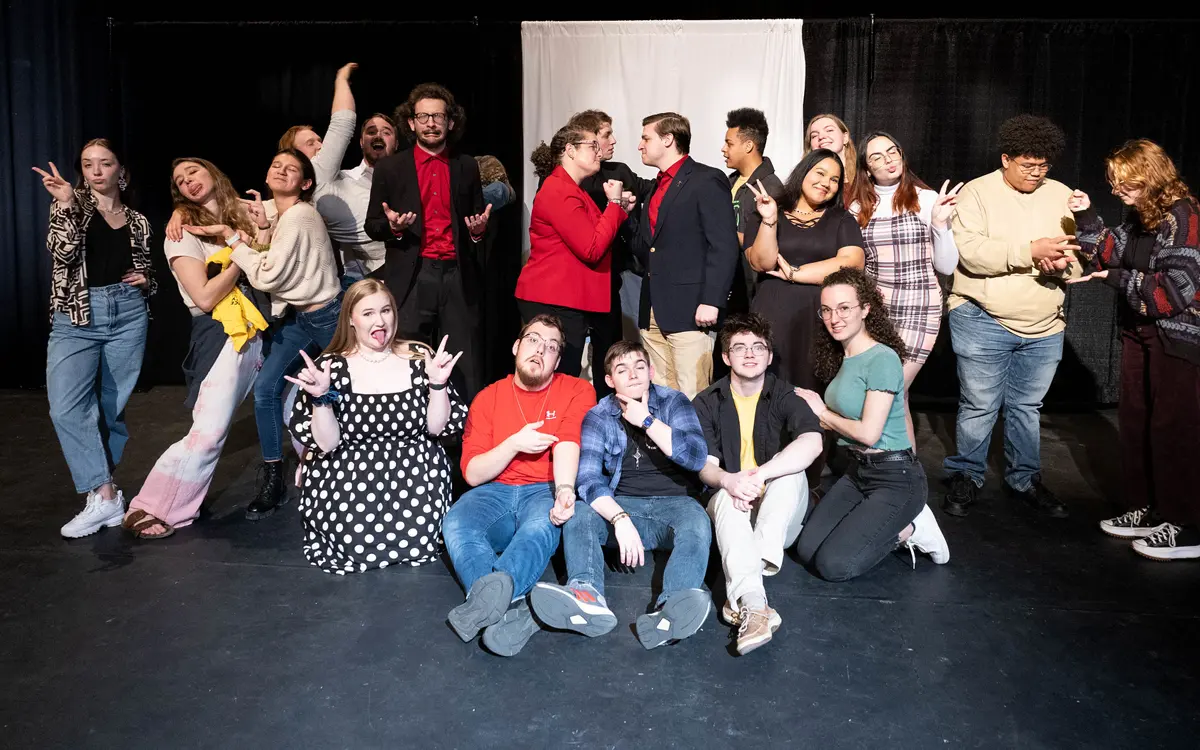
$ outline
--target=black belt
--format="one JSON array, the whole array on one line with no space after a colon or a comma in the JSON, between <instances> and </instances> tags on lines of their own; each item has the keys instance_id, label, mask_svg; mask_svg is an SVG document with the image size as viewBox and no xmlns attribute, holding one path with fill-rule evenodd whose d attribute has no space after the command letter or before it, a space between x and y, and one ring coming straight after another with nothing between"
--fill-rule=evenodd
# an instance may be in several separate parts
<instances>
[{"instance_id":1,"label":"black belt","mask_svg":"<svg viewBox=\"0 0 1200 750\"><path fill-rule=\"evenodd\" d=\"M891 462L915 462L917 459L914 449L874 452L870 453L861 451L850 450L849 452L859 463L867 465L874 465Z\"/></svg>"}]
</instances>

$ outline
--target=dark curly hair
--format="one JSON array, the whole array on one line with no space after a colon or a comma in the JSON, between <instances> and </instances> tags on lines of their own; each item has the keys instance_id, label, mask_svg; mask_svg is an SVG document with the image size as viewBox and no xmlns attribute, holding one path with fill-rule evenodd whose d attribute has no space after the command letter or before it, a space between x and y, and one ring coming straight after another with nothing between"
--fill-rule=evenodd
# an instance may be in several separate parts
<instances>
[{"instance_id":1,"label":"dark curly hair","mask_svg":"<svg viewBox=\"0 0 1200 750\"><path fill-rule=\"evenodd\" d=\"M465 110L457 104L452 93L445 87L437 83L423 83L413 88L406 101L396 107L393 117L399 132L410 146L417 141L416 133L408 126L408 120L413 117L417 103L423 99L432 99L444 101L448 121L446 127L453 121L454 129L448 129L446 136L446 143L453 146L465 132L467 121Z\"/></svg>"},{"instance_id":2,"label":"dark curly hair","mask_svg":"<svg viewBox=\"0 0 1200 750\"><path fill-rule=\"evenodd\" d=\"M530 161L534 166L536 175L542 180L549 176L561 162L565 150L568 145L577 145L597 133L583 129L574 117L569 123L558 130L552 138L549 146L543 141L531 152Z\"/></svg>"},{"instance_id":3,"label":"dark curly hair","mask_svg":"<svg viewBox=\"0 0 1200 750\"><path fill-rule=\"evenodd\" d=\"M1056 160L1062 155L1066 145L1064 131L1047 118L1030 114L1021 114L1008 119L999 127L998 140L1001 153L1011 158L1027 156L1052 162Z\"/></svg>"},{"instance_id":4,"label":"dark curly hair","mask_svg":"<svg viewBox=\"0 0 1200 750\"><path fill-rule=\"evenodd\" d=\"M821 284L822 289L838 285L846 285L854 288L860 305L868 305L869 309L864 322L867 333L873 340L890 348L903 360L906 354L906 347L889 316L881 293L874 279L861 270L847 267L829 274ZM820 325L813 353L815 375L820 382L827 383L831 382L841 367L844 357L843 345L835 340L824 326Z\"/></svg>"},{"instance_id":5,"label":"dark curly hair","mask_svg":"<svg viewBox=\"0 0 1200 750\"><path fill-rule=\"evenodd\" d=\"M726 128L737 128L742 141L748 139L754 142L760 156L764 153L769 131L769 127L765 115L761 110L750 108L738 108L727 113Z\"/></svg>"},{"instance_id":6,"label":"dark curly hair","mask_svg":"<svg viewBox=\"0 0 1200 750\"><path fill-rule=\"evenodd\" d=\"M752 313L735 313L728 317L718 335L718 342L719 350L723 353L728 353L732 339L736 334L749 333L763 340L769 349L774 349L774 345L771 326L768 320L760 314L751 312Z\"/></svg>"}]
</instances>

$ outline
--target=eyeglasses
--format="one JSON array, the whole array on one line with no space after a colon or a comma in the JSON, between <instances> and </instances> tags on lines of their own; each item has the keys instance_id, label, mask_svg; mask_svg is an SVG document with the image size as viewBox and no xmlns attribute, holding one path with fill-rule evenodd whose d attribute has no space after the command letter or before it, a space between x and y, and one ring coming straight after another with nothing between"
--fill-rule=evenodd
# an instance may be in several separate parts
<instances>
[{"instance_id":1,"label":"eyeglasses","mask_svg":"<svg viewBox=\"0 0 1200 750\"><path fill-rule=\"evenodd\" d=\"M893 161L901 158L901 154L899 149L894 145L882 153L871 154L867 159L867 163L872 166L877 166L884 163Z\"/></svg>"},{"instance_id":2,"label":"eyeglasses","mask_svg":"<svg viewBox=\"0 0 1200 750\"><path fill-rule=\"evenodd\" d=\"M1111 189L1114 194L1116 193L1127 192L1140 189L1144 186L1143 183L1135 181L1120 181L1113 183L1110 182Z\"/></svg>"},{"instance_id":3,"label":"eyeglasses","mask_svg":"<svg viewBox=\"0 0 1200 750\"><path fill-rule=\"evenodd\" d=\"M763 343L757 342L749 346L743 343L734 344L729 348L729 352L734 355L740 357L744 357L749 352L757 356L764 356L769 352L769 348Z\"/></svg>"},{"instance_id":4,"label":"eyeglasses","mask_svg":"<svg viewBox=\"0 0 1200 750\"><path fill-rule=\"evenodd\" d=\"M413 119L420 124L424 125L429 123L431 120L438 124L443 124L447 121L447 116L445 112L431 113L426 113L425 112L413 114Z\"/></svg>"},{"instance_id":5,"label":"eyeglasses","mask_svg":"<svg viewBox=\"0 0 1200 750\"><path fill-rule=\"evenodd\" d=\"M558 354L561 350L561 345L559 341L546 339L534 332L530 332L521 337L536 349L544 346L546 351L552 354Z\"/></svg>"},{"instance_id":6,"label":"eyeglasses","mask_svg":"<svg viewBox=\"0 0 1200 750\"><path fill-rule=\"evenodd\" d=\"M580 141L572 143L577 147L587 146L598 152L600 147L598 141L594 140L589 140L587 141Z\"/></svg>"},{"instance_id":7,"label":"eyeglasses","mask_svg":"<svg viewBox=\"0 0 1200 750\"><path fill-rule=\"evenodd\" d=\"M1022 164L1018 162L1014 162L1021 174L1028 176L1038 172L1044 174L1049 172L1053 165L1049 163L1033 164Z\"/></svg>"},{"instance_id":8,"label":"eyeglasses","mask_svg":"<svg viewBox=\"0 0 1200 750\"><path fill-rule=\"evenodd\" d=\"M839 319L844 319L849 315L850 311L861 307L861 305L856 305L852 306L843 304L835 308L824 306L819 307L817 314L818 318L824 321L830 320L835 312Z\"/></svg>"}]
</instances>

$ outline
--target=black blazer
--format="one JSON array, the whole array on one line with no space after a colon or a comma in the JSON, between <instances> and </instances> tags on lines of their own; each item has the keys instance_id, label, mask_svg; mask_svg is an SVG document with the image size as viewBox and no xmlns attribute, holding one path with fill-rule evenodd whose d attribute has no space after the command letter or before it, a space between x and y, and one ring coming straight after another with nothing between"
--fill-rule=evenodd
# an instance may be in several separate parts
<instances>
[{"instance_id":1,"label":"black blazer","mask_svg":"<svg viewBox=\"0 0 1200 750\"><path fill-rule=\"evenodd\" d=\"M649 229L648 206L653 193L646 197L630 245L632 251L646 268L646 280L642 287L639 328L648 329L651 306L659 329L668 333L698 330L694 320L697 307L702 304L726 308L740 253L729 183L723 172L685 157L662 202L653 235Z\"/></svg>"},{"instance_id":2,"label":"black blazer","mask_svg":"<svg viewBox=\"0 0 1200 750\"><path fill-rule=\"evenodd\" d=\"M380 274L399 304L403 304L413 286L422 260L420 256L423 234L423 209L412 147L378 161L375 167L365 229L367 236L386 243L386 262ZM470 301L478 299L482 277L479 243L472 242L464 217L482 213L484 209L480 172L474 158L465 154L449 153L450 170L452 231L465 296ZM385 201L393 211L402 213L414 212L417 220L399 237L394 236L382 207Z\"/></svg>"}]
</instances>

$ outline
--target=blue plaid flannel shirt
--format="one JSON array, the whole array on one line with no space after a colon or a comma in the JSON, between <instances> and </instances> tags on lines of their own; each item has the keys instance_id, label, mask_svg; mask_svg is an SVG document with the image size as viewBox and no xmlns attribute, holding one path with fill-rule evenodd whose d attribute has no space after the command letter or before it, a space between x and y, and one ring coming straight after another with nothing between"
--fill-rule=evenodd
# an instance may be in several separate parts
<instances>
[{"instance_id":1,"label":"blue plaid flannel shirt","mask_svg":"<svg viewBox=\"0 0 1200 750\"><path fill-rule=\"evenodd\" d=\"M619 404L614 395L608 395L587 413L582 424L581 447L577 484L581 498L589 504L601 497L613 497L619 483L622 463L627 443L627 435L622 423L623 419ZM649 411L656 419L668 425L672 431L672 461L684 469L697 473L704 466L708 452L707 443L695 410L688 398L682 392L651 384L648 405Z\"/></svg>"}]
</instances>

